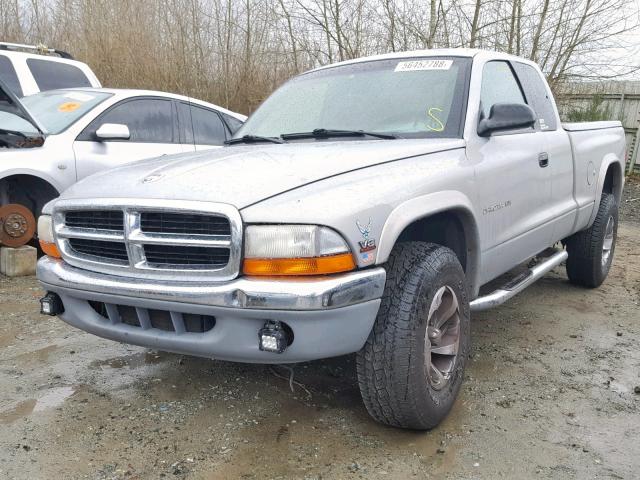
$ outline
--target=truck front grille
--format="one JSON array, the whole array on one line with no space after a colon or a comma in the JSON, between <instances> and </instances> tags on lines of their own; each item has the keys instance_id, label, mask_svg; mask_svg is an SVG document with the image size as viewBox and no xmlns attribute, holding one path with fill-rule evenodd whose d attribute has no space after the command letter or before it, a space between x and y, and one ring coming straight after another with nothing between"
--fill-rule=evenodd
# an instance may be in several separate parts
<instances>
[{"instance_id":1,"label":"truck front grille","mask_svg":"<svg viewBox=\"0 0 640 480\"><path fill-rule=\"evenodd\" d=\"M124 263L128 263L128 256L125 244L124 243L104 241L80 239L78 238L70 238L69 243L71 249L79 254L95 257L98 259L105 258L110 260L119 261Z\"/></svg>"},{"instance_id":2,"label":"truck front grille","mask_svg":"<svg viewBox=\"0 0 640 480\"><path fill-rule=\"evenodd\" d=\"M116 199L80 202L60 200L56 203L54 213L54 226L59 248L64 259L70 264L78 267L105 273L168 280L196 281L205 278L216 281L230 280L237 276L239 269L242 234L242 225L240 215L236 209L226 204L212 204L200 202L156 200L137 201L129 203Z\"/></svg>"},{"instance_id":3,"label":"truck front grille","mask_svg":"<svg viewBox=\"0 0 640 480\"><path fill-rule=\"evenodd\" d=\"M145 245L144 249L146 258L149 263L159 265L176 265L183 266L188 265L196 267L205 268L208 266L217 266L221 267L227 264L229 259L229 249L222 248L190 247L159 245Z\"/></svg>"},{"instance_id":4,"label":"truck front grille","mask_svg":"<svg viewBox=\"0 0 640 480\"><path fill-rule=\"evenodd\" d=\"M65 222L66 226L76 228L97 229L104 230L123 231L124 227L123 217L123 212L114 210L94 211L90 210L84 211L68 211L65 215Z\"/></svg>"},{"instance_id":5,"label":"truck front grille","mask_svg":"<svg viewBox=\"0 0 640 480\"><path fill-rule=\"evenodd\" d=\"M213 235L229 236L231 233L229 219L219 216L168 213L154 212L142 212L141 217L141 231L151 233L163 233Z\"/></svg>"}]
</instances>

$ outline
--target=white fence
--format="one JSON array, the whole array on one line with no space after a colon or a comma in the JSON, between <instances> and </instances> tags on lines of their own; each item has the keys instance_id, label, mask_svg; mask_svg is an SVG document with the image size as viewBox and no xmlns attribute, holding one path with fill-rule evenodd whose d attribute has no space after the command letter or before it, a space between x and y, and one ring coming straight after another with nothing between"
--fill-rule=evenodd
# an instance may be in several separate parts
<instances>
[{"instance_id":1,"label":"white fence","mask_svg":"<svg viewBox=\"0 0 640 480\"><path fill-rule=\"evenodd\" d=\"M588 88L576 88L573 93L563 93L559 95L558 105L562 119L567 121L570 111L587 111L593 104L595 98L600 102L599 111L607 113L608 119L621 121L625 130L627 145L627 172L635 171L640 174L640 86L635 83L631 84L613 82L597 89L618 90L624 87L623 93L600 93L596 91L584 91ZM624 92L624 90L631 90L632 93Z\"/></svg>"}]
</instances>

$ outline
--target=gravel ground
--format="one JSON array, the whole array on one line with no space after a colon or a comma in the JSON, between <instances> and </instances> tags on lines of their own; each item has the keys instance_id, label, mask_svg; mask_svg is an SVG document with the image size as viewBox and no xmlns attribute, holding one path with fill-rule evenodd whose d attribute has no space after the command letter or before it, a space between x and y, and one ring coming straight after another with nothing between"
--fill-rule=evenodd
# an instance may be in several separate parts
<instances>
[{"instance_id":1,"label":"gravel ground","mask_svg":"<svg viewBox=\"0 0 640 480\"><path fill-rule=\"evenodd\" d=\"M179 479L340 478L446 478L457 479L638 478L640 467L640 327L639 323L640 283L640 200L640 183L630 181L627 185L615 262L607 283L595 291L570 286L561 267L504 306L474 316L472 323L472 354L462 392L445 423L427 433L396 430L376 424L368 416L360 400L355 377L353 355L295 366L292 392L286 368L236 364L173 355L110 342L79 331L56 319L37 315L37 300L42 294L34 278L8 279L0 276L0 478L23 479L79 478L108 479L175 478Z\"/></svg>"}]
</instances>

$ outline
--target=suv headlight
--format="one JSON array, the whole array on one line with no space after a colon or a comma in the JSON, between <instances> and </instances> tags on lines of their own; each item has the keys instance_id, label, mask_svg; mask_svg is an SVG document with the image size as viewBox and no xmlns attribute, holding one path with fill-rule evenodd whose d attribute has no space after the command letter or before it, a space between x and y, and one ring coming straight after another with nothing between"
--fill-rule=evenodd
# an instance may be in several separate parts
<instances>
[{"instance_id":1,"label":"suv headlight","mask_svg":"<svg viewBox=\"0 0 640 480\"><path fill-rule=\"evenodd\" d=\"M49 215L41 215L38 219L38 228L37 228L39 243L41 248L46 255L57 258L62 257L55 243L53 231L52 217Z\"/></svg>"},{"instance_id":2,"label":"suv headlight","mask_svg":"<svg viewBox=\"0 0 640 480\"><path fill-rule=\"evenodd\" d=\"M245 241L243 273L247 275L260 276L289 275L314 275L335 273L349 271L356 267L349 247L345 240L335 231L327 227L308 225L248 225L245 230Z\"/></svg>"}]
</instances>

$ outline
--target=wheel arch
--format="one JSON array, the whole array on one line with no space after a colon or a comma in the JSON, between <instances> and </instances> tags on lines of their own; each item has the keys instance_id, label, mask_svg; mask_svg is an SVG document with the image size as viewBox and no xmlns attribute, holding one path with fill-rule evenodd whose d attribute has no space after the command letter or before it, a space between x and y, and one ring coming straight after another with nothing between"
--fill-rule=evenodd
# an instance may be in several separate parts
<instances>
[{"instance_id":1,"label":"wheel arch","mask_svg":"<svg viewBox=\"0 0 640 480\"><path fill-rule=\"evenodd\" d=\"M36 175L30 172L13 171L6 175L0 177L0 205L7 203L17 203L22 204L30 208L37 217L41 209L46 203L60 194L60 190L51 179L44 178L40 175Z\"/></svg>"},{"instance_id":2,"label":"wheel arch","mask_svg":"<svg viewBox=\"0 0 640 480\"><path fill-rule=\"evenodd\" d=\"M603 159L598 177L597 187L594 207L588 225L592 224L597 214L599 204L604 193L608 193L613 194L617 204L619 204L622 195L622 191L624 184L624 169L623 164L620 159L614 156L608 156Z\"/></svg>"},{"instance_id":3,"label":"wheel arch","mask_svg":"<svg viewBox=\"0 0 640 480\"><path fill-rule=\"evenodd\" d=\"M379 245L378 257L378 263L385 263L397 242L410 241L425 241L440 244L452 249L456 254L465 272L470 289L469 293L472 299L476 296L479 287L478 283L480 260L480 247L479 234L471 203L465 195L459 192L443 192L418 197L403 203L395 208L389 216L383 228Z\"/></svg>"}]
</instances>

